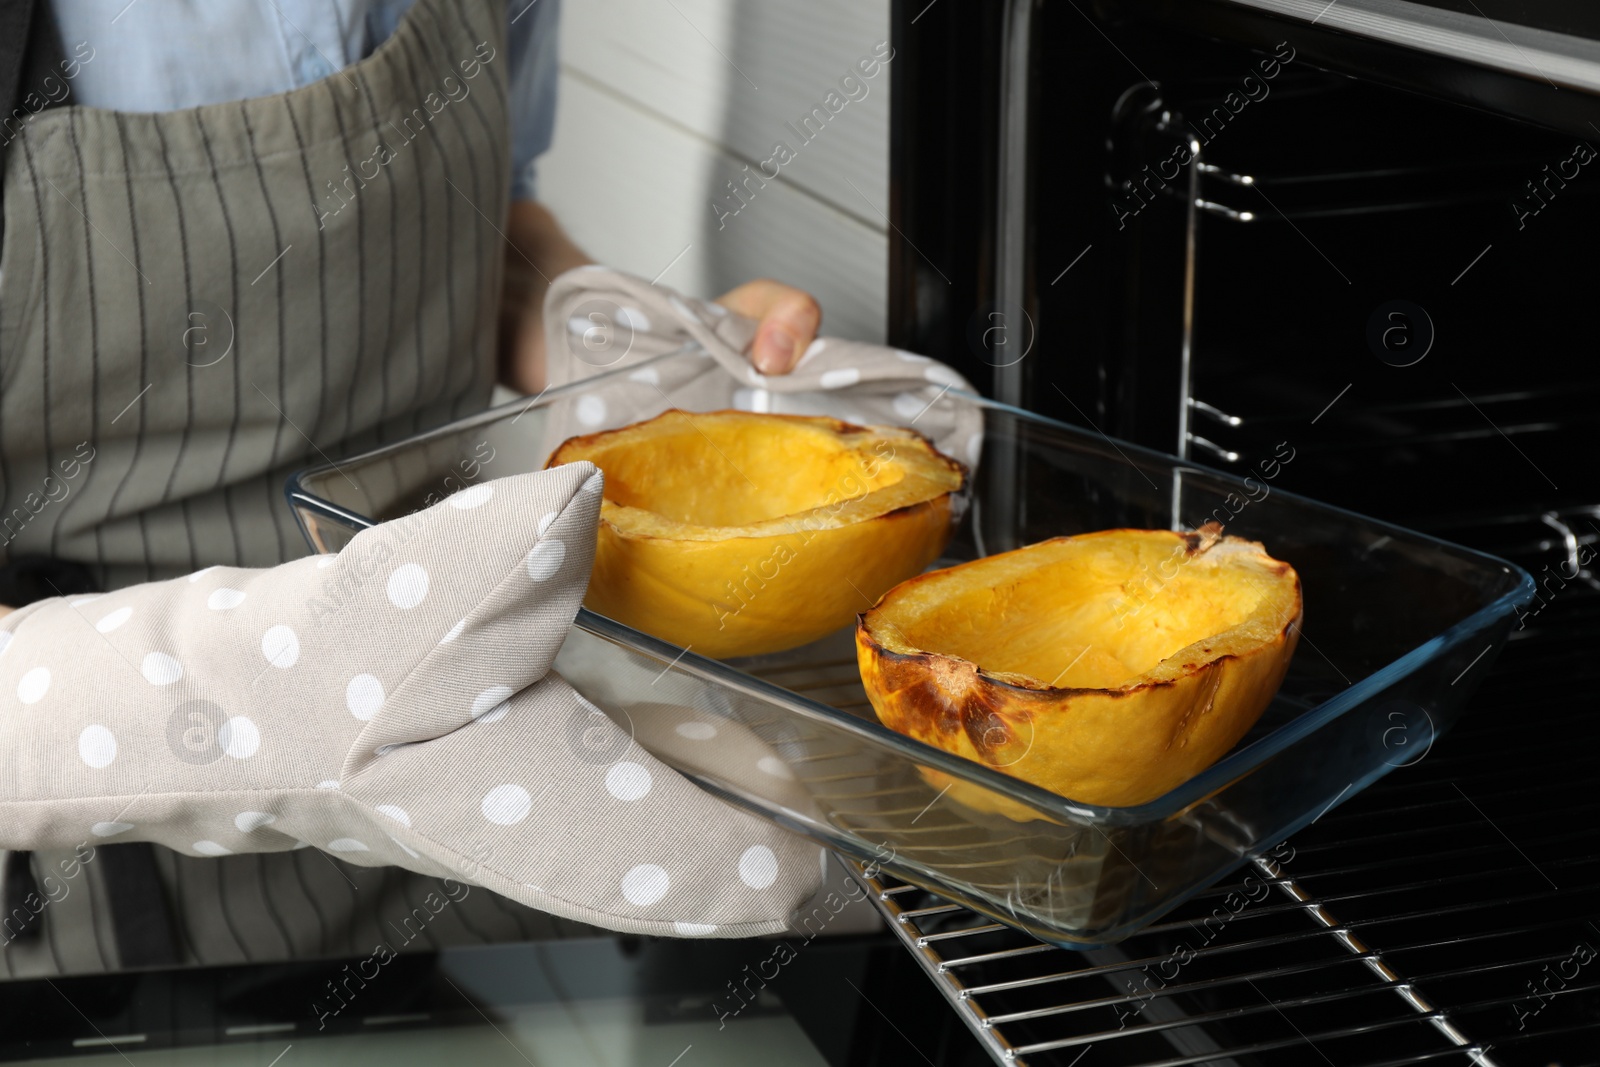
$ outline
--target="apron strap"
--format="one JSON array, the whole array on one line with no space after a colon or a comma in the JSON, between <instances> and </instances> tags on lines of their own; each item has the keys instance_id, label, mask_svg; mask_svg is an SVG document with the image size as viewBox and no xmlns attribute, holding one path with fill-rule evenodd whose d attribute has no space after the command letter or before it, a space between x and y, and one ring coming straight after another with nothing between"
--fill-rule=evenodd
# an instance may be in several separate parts
<instances>
[{"instance_id":1,"label":"apron strap","mask_svg":"<svg viewBox=\"0 0 1600 1067\"><path fill-rule=\"evenodd\" d=\"M64 58L64 51L47 0L0 0L0 147L8 147L19 125L34 113L56 106L66 100L66 94L54 101L48 93L39 92L46 78L57 71ZM37 92L44 105L35 109L23 103L30 90Z\"/></svg>"},{"instance_id":2,"label":"apron strap","mask_svg":"<svg viewBox=\"0 0 1600 1067\"><path fill-rule=\"evenodd\" d=\"M19 103L24 66L30 41L29 29L38 8L42 7L42 0L4 0L0 5L0 103L3 107L3 114L9 115Z\"/></svg>"}]
</instances>

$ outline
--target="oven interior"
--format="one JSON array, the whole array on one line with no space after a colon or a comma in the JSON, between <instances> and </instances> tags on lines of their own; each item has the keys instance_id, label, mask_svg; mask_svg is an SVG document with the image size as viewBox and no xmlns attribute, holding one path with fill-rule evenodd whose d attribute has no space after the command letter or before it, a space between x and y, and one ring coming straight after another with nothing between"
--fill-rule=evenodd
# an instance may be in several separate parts
<instances>
[{"instance_id":1,"label":"oven interior","mask_svg":"<svg viewBox=\"0 0 1600 1067\"><path fill-rule=\"evenodd\" d=\"M996 1061L1036 1064L1600 1064L1600 837L1594 828L1595 646L1600 637L1600 480L1593 471L1600 375L1594 341L1600 207L1600 101L1527 73L1493 72L1232 3L901 4L895 23L906 54L895 96L894 219L906 240L892 243L891 340L941 357L1026 408L1493 552L1525 566L1539 582L1508 647L1459 726L1427 751L1397 753L1394 772L1255 864L1115 949L1081 954L1041 945L908 886L883 885L882 907L913 956ZM1490 15L1593 35L1580 12L1499 3Z\"/></svg>"}]
</instances>

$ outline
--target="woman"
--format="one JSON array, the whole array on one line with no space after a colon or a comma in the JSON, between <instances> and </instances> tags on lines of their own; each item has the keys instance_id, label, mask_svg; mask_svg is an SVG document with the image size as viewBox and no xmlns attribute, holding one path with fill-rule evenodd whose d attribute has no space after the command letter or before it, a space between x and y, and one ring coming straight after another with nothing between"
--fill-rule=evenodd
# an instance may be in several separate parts
<instances>
[{"instance_id":1,"label":"woman","mask_svg":"<svg viewBox=\"0 0 1600 1067\"><path fill-rule=\"evenodd\" d=\"M535 197L535 159L548 146L555 108L557 0L461 5L442 0L264 0L217 5L196 0L35 0L5 7L0 40L28 43L21 55L0 55L0 91L17 87L0 123L5 150L3 251L0 259L0 561L9 565L0 600L108 589L216 565L270 566L305 551L280 493L289 470L418 432L485 406L496 381L529 393L543 387L542 297L552 277L589 261ZM83 893L61 896L45 940L32 923L0 955L0 973L46 973L113 966L128 966L186 959L213 962L366 948L353 926L415 891L400 872L359 872L299 852L204 861L127 844L104 847ZM816 333L821 311L807 293L760 280L723 295L721 304L762 322L749 356L767 374L789 371ZM464 941L540 931L536 918L478 895L489 916L453 915ZM6 856L6 913L53 856Z\"/></svg>"}]
</instances>

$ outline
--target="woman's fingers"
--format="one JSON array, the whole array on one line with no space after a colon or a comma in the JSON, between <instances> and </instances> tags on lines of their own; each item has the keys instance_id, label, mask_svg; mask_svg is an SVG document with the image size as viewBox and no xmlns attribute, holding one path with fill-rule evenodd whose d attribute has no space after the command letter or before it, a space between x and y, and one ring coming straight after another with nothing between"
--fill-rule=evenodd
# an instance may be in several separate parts
<instances>
[{"instance_id":1,"label":"woman's fingers","mask_svg":"<svg viewBox=\"0 0 1600 1067\"><path fill-rule=\"evenodd\" d=\"M815 297L803 290L768 279L757 279L737 287L718 299L717 303L741 315L758 320L759 325L750 353L751 362L764 374L788 374L815 338L822 319L821 307Z\"/></svg>"}]
</instances>

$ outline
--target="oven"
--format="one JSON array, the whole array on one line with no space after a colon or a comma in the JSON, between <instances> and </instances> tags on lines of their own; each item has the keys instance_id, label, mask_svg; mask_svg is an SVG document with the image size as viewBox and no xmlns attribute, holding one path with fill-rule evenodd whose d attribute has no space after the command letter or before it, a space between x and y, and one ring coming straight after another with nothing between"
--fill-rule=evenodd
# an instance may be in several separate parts
<instances>
[{"instance_id":1,"label":"oven","mask_svg":"<svg viewBox=\"0 0 1600 1067\"><path fill-rule=\"evenodd\" d=\"M1049 946L907 884L880 880L876 900L909 954L994 1062L1041 1065L1528 1065L1600 1063L1600 839L1594 790L1600 606L1600 477L1595 470L1600 370L1595 354L1600 188L1600 8L1580 2L1501 0L897 0L895 8L890 327L892 344L944 358L1000 400L1209 466L1248 475L1292 447L1283 487L1513 559L1535 576L1538 592L1519 610L1510 644L1457 727L1432 745L1396 743L1395 770L1374 787L1337 803L1281 846L1115 947L1082 952Z\"/></svg>"}]
</instances>

